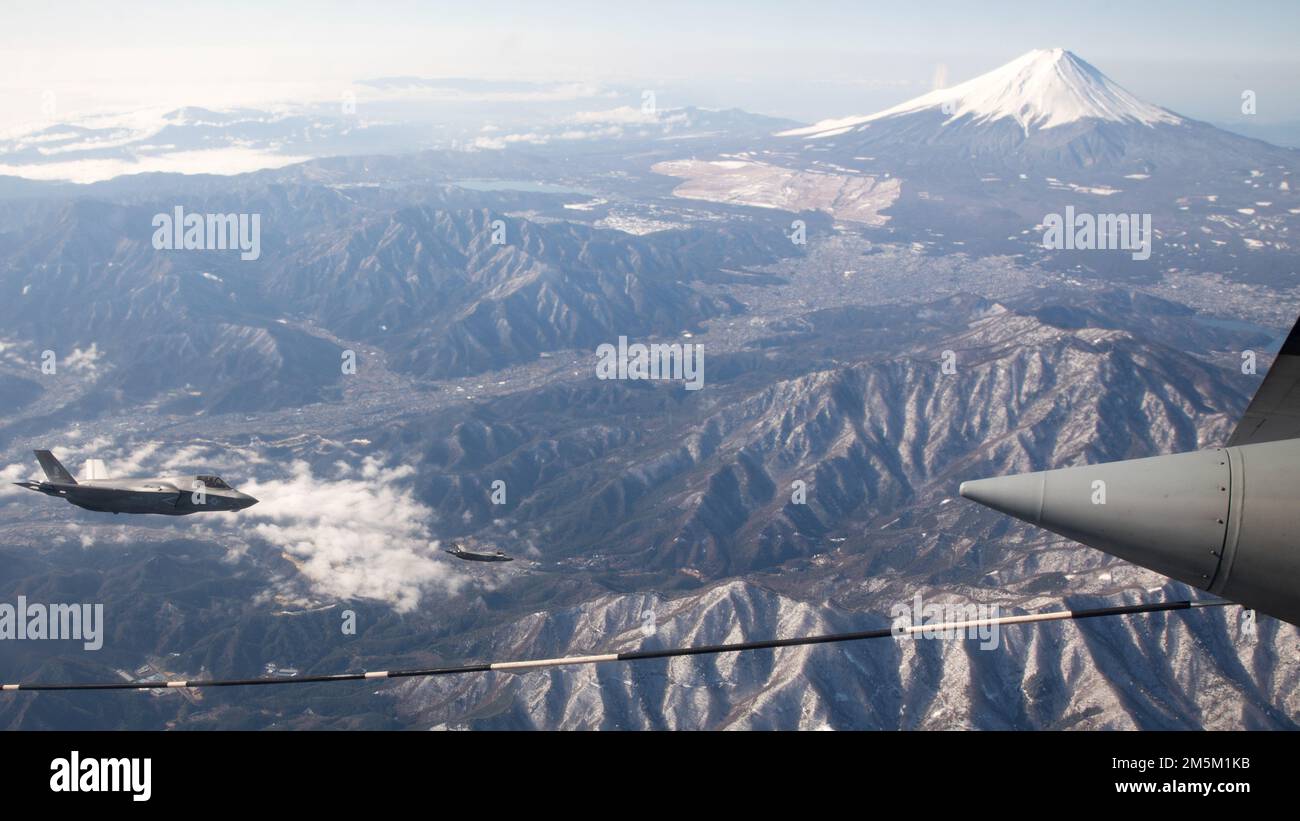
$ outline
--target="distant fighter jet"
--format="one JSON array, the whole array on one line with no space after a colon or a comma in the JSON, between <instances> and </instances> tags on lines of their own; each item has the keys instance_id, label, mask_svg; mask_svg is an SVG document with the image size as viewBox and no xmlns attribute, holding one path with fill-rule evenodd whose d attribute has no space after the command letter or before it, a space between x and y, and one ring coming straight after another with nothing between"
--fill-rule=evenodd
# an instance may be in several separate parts
<instances>
[{"instance_id":1,"label":"distant fighter jet","mask_svg":"<svg viewBox=\"0 0 1300 821\"><path fill-rule=\"evenodd\" d=\"M217 475L201 475L163 479L108 479L102 460L89 460L82 482L78 482L48 450L36 450L35 454L49 481L39 482L15 482L20 486L52 496L64 498L73 505L93 511L117 513L147 513L167 515L185 515L207 511L238 511L256 504L258 500L232 488Z\"/></svg>"},{"instance_id":2,"label":"distant fighter jet","mask_svg":"<svg viewBox=\"0 0 1300 821\"><path fill-rule=\"evenodd\" d=\"M1300 320L1289 335L1238 426L1223 448L962 482L959 494L973 501L1291 623L1300 625Z\"/></svg>"},{"instance_id":3,"label":"distant fighter jet","mask_svg":"<svg viewBox=\"0 0 1300 821\"><path fill-rule=\"evenodd\" d=\"M445 551L458 558L469 561L490 562L506 562L513 561L512 557L499 550L491 552L479 552L468 550L459 542L452 542L452 548Z\"/></svg>"}]
</instances>

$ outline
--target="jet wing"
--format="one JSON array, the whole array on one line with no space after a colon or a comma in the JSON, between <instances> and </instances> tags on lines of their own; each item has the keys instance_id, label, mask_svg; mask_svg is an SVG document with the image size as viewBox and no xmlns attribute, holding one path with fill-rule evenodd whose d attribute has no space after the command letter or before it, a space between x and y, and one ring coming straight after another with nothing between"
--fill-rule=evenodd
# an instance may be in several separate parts
<instances>
[{"instance_id":1,"label":"jet wing","mask_svg":"<svg viewBox=\"0 0 1300 821\"><path fill-rule=\"evenodd\" d=\"M1300 438L1300 321L1297 321L1283 345L1259 389L1251 401L1237 427L1228 441L1227 447Z\"/></svg>"}]
</instances>

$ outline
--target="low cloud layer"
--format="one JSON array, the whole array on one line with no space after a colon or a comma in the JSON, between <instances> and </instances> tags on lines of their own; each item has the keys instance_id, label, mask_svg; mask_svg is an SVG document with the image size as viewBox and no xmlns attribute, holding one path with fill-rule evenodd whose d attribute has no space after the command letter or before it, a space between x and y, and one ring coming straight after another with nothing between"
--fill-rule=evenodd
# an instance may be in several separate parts
<instances>
[{"instance_id":1,"label":"low cloud layer","mask_svg":"<svg viewBox=\"0 0 1300 821\"><path fill-rule=\"evenodd\" d=\"M361 598L388 601L399 613L415 610L425 592L455 593L465 581L443 558L427 527L433 512L415 498L408 484L415 471L410 466L387 467L376 457L366 457L359 468L340 478L317 477L306 462L293 462L289 478L249 483L241 488L262 501L238 515L245 524L253 520L252 535L283 549L319 596L343 599Z\"/></svg>"}]
</instances>

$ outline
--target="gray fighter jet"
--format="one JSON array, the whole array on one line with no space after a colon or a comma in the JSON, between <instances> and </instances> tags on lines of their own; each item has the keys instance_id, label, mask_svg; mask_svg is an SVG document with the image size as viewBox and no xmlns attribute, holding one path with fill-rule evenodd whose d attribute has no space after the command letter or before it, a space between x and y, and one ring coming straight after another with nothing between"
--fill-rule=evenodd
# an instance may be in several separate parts
<instances>
[{"instance_id":1,"label":"gray fighter jet","mask_svg":"<svg viewBox=\"0 0 1300 821\"><path fill-rule=\"evenodd\" d=\"M18 482L14 484L51 496L63 498L75 506L94 511L117 513L148 513L166 515L184 515L208 511L238 511L256 504L258 500L232 488L218 476L212 474L160 479L108 479L102 460L89 460L82 482L78 482L48 450L36 450L35 454L48 480L40 482Z\"/></svg>"},{"instance_id":2,"label":"gray fighter jet","mask_svg":"<svg viewBox=\"0 0 1300 821\"><path fill-rule=\"evenodd\" d=\"M461 559L469 561L490 562L506 562L513 561L512 557L499 550L488 552L470 551L459 542L453 542L451 549L447 550L449 554Z\"/></svg>"},{"instance_id":3,"label":"gray fighter jet","mask_svg":"<svg viewBox=\"0 0 1300 821\"><path fill-rule=\"evenodd\" d=\"M1300 625L1300 325L1297 321L1238 426L1223 448L962 482L960 495L986 506L1291 623Z\"/></svg>"}]
</instances>

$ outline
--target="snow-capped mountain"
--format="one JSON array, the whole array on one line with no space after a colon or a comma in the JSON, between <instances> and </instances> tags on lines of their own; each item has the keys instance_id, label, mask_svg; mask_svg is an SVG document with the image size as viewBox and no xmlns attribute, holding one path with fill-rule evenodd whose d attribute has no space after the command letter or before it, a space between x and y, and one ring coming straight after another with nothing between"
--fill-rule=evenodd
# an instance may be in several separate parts
<instances>
[{"instance_id":1,"label":"snow-capped mountain","mask_svg":"<svg viewBox=\"0 0 1300 821\"><path fill-rule=\"evenodd\" d=\"M1049 176L1085 171L1149 175L1162 168L1204 176L1206 169L1247 169L1294 162L1294 153L1195 121L1138 98L1068 49L1033 50L994 70L954 86L936 90L875 114L827 120L810 126L778 132L776 138L798 142L805 154L871 173L883 171L915 177L930 172L946 178L1004 172L1040 172Z\"/></svg>"},{"instance_id":2,"label":"snow-capped mountain","mask_svg":"<svg viewBox=\"0 0 1300 821\"><path fill-rule=\"evenodd\" d=\"M832 190L880 190L864 221L860 204L805 197L790 202L789 193L813 188L785 186L761 203L774 208L822 210L844 223L855 219L925 248L977 253L1026 253L1049 263L1134 277L1144 266L1111 254L1061 255L1043 249L1041 222L1045 214L1076 212L1151 214L1158 236L1145 274L1171 266L1199 268L1275 282L1289 270L1290 238L1300 216L1292 178L1300 172L1300 152L1236 134L1143 101L1068 49L1033 50L990 72L869 115L834 119L773 134L774 146L730 159L768 163L766 178L781 181L793 173L836 184ZM677 196L755 203L765 191L752 183L759 175L747 168L741 173L699 162L659 164L658 169L693 171Z\"/></svg>"},{"instance_id":3,"label":"snow-capped mountain","mask_svg":"<svg viewBox=\"0 0 1300 821\"><path fill-rule=\"evenodd\" d=\"M945 116L944 125L965 121L980 125L1010 118L1026 132L1053 128L1089 119L1123 123L1180 125L1186 120L1167 110L1141 101L1091 65L1066 49L1035 49L994 70L953 87L939 89L893 107L867 116L824 121L807 127L782 132L781 136L824 138L848 133L873 122L914 113L937 111Z\"/></svg>"}]
</instances>

